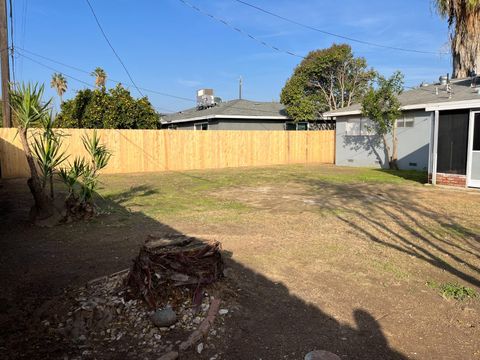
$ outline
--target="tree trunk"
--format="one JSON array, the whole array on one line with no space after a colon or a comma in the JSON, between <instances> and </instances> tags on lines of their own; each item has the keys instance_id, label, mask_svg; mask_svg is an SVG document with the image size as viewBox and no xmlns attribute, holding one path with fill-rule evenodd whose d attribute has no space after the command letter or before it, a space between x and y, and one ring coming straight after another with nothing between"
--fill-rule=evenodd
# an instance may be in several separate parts
<instances>
[{"instance_id":1,"label":"tree trunk","mask_svg":"<svg viewBox=\"0 0 480 360\"><path fill-rule=\"evenodd\" d=\"M478 74L480 71L480 10L468 11L464 5L464 9L457 16L455 24L455 31L452 35L451 46L453 61L453 78L463 78L468 77L469 70L475 70Z\"/></svg>"},{"instance_id":2,"label":"tree trunk","mask_svg":"<svg viewBox=\"0 0 480 360\"><path fill-rule=\"evenodd\" d=\"M27 137L27 130L23 129L19 129L19 136L25 153L31 176L27 183L33 196L35 204L32 208L31 214L31 220L33 221L39 219L46 219L54 214L53 202L45 192L40 181L34 159L31 152Z\"/></svg>"},{"instance_id":3,"label":"tree trunk","mask_svg":"<svg viewBox=\"0 0 480 360\"><path fill-rule=\"evenodd\" d=\"M390 153L390 147L389 147L386 134L383 134L382 137L383 142L385 151L386 153L386 163L388 163L389 167L389 169L392 169L392 161Z\"/></svg>"},{"instance_id":4,"label":"tree trunk","mask_svg":"<svg viewBox=\"0 0 480 360\"><path fill-rule=\"evenodd\" d=\"M392 157L390 163L390 168L395 170L399 170L398 163L398 144L397 131L396 122L395 122L392 129Z\"/></svg>"}]
</instances>

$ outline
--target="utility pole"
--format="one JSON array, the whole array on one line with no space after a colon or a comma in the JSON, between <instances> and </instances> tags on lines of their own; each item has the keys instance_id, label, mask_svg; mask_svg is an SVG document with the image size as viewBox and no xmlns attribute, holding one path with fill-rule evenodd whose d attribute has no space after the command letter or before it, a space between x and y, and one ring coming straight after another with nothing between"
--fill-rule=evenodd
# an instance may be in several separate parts
<instances>
[{"instance_id":1,"label":"utility pole","mask_svg":"<svg viewBox=\"0 0 480 360\"><path fill-rule=\"evenodd\" d=\"M242 99L242 77L240 77L239 80L239 99Z\"/></svg>"},{"instance_id":2,"label":"utility pole","mask_svg":"<svg viewBox=\"0 0 480 360\"><path fill-rule=\"evenodd\" d=\"M9 59L8 35L7 26L7 9L6 0L0 0L0 50L1 72L1 81L2 103L3 127L12 127L11 111L10 107L9 96L9 86L10 80Z\"/></svg>"}]
</instances>

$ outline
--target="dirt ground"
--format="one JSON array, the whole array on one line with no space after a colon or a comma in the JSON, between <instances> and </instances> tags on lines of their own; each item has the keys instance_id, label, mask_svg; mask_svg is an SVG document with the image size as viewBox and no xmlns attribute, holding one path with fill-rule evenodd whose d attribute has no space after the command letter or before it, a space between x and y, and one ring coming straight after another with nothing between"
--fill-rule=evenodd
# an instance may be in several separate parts
<instances>
[{"instance_id":1,"label":"dirt ground","mask_svg":"<svg viewBox=\"0 0 480 360\"><path fill-rule=\"evenodd\" d=\"M80 286L91 279L127 268L147 235L154 232L179 233L222 242L228 266L232 269L227 281L232 292L227 298L239 308L225 319L225 333L200 355L193 351L183 358L192 359L276 359L302 359L307 352L318 348L334 352L343 359L480 359L480 300L476 298L459 301L443 297L427 283L454 282L480 291L480 192L425 186L400 173L380 173L375 170L337 168L330 166L287 166L262 169L245 169L169 174L141 174L105 176L101 202L102 214L92 221L47 228L34 227L26 221L31 200L24 179L4 180L0 189L0 269L1 273L0 358L71 358L73 347L40 345L29 338L52 308L52 298L61 303L66 290ZM107 358L128 358L122 353ZM152 354L151 360L162 354Z\"/></svg>"}]
</instances>

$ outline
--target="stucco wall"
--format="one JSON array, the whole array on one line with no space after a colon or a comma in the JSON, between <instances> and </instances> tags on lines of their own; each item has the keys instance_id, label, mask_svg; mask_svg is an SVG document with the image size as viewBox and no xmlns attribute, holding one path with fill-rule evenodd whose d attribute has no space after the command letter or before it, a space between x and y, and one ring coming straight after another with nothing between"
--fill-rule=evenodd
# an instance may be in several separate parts
<instances>
[{"instance_id":1,"label":"stucco wall","mask_svg":"<svg viewBox=\"0 0 480 360\"><path fill-rule=\"evenodd\" d=\"M343 166L388 167L383 144L380 138L374 135L348 135L346 131L347 127L347 120L352 119L359 119L360 115L356 116L342 117L337 117L336 134L336 164ZM413 117L414 121L414 127L408 127L398 128L398 164L401 169L406 169L428 171L429 153L429 146L431 135L432 117L432 113L428 112L420 112L405 112L406 115Z\"/></svg>"}]
</instances>

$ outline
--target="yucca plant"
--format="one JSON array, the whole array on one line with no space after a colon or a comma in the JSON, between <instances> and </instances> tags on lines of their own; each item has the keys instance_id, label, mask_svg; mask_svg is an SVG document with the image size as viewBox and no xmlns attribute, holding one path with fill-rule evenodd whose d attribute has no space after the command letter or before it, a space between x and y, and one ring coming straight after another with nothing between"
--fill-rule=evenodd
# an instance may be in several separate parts
<instances>
[{"instance_id":1,"label":"yucca plant","mask_svg":"<svg viewBox=\"0 0 480 360\"><path fill-rule=\"evenodd\" d=\"M53 130L53 121L51 117L46 120L42 121L43 129L43 134L36 134L33 139L32 146L37 163L41 173L41 180L43 189L45 189L48 183L50 186L50 197L54 199L53 176L56 168L64 162L68 157L65 150L62 150L62 145L61 134L55 133Z\"/></svg>"},{"instance_id":2,"label":"yucca plant","mask_svg":"<svg viewBox=\"0 0 480 360\"><path fill-rule=\"evenodd\" d=\"M98 178L100 170L106 167L111 156L109 150L102 144L96 130L91 137L87 135L82 137L83 144L90 157L88 161L83 158L76 158L69 168L65 168L61 169L59 174L61 179L67 187L69 194L66 200L66 204L68 217L84 218L92 216L95 211L93 200L99 182Z\"/></svg>"},{"instance_id":3,"label":"yucca plant","mask_svg":"<svg viewBox=\"0 0 480 360\"><path fill-rule=\"evenodd\" d=\"M51 100L43 102L44 89L44 85L32 84L23 84L11 85L10 94L10 101L15 125L18 129L18 133L27 161L30 171L30 177L27 183L34 198L35 205L32 207L31 216L32 220L48 218L54 214L54 208L52 198L47 195L40 176L37 170L37 164L28 139L28 130L34 127L38 127L46 123L46 118L50 119L49 111Z\"/></svg>"},{"instance_id":4,"label":"yucca plant","mask_svg":"<svg viewBox=\"0 0 480 360\"><path fill-rule=\"evenodd\" d=\"M65 185L67 187L68 193L67 199L71 197L76 197L75 190L75 186L79 183L79 179L83 176L86 166L85 161L83 158L76 157L72 165L70 163L68 168L61 168L59 171L59 176L61 180Z\"/></svg>"}]
</instances>

